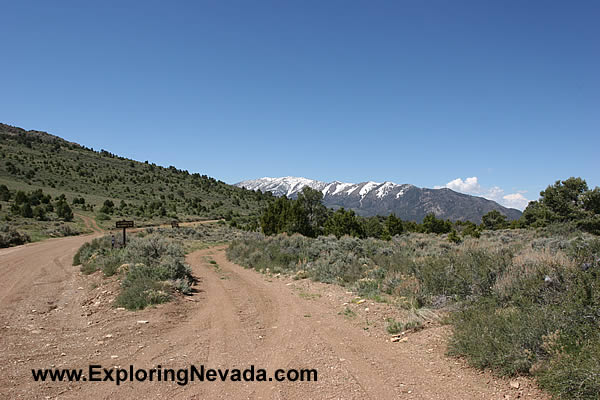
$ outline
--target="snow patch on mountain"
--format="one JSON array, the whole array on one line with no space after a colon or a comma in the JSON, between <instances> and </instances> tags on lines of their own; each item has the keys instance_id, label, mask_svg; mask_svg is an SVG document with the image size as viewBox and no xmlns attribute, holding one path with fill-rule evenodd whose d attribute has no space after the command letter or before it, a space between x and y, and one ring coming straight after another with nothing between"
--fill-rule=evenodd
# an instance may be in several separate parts
<instances>
[{"instance_id":1,"label":"snow patch on mountain","mask_svg":"<svg viewBox=\"0 0 600 400\"><path fill-rule=\"evenodd\" d=\"M330 195L335 195L342 192L343 191L347 188L353 185L352 183L348 183L336 182L336 186L335 191Z\"/></svg>"},{"instance_id":2,"label":"snow patch on mountain","mask_svg":"<svg viewBox=\"0 0 600 400\"><path fill-rule=\"evenodd\" d=\"M345 193L348 195L349 195L353 192L359 188L359 186L358 185L354 185Z\"/></svg>"},{"instance_id":3,"label":"snow patch on mountain","mask_svg":"<svg viewBox=\"0 0 600 400\"><path fill-rule=\"evenodd\" d=\"M387 195L391 189L399 185L397 185L391 182L384 182L384 184L379 187L376 192L376 196L377 198L381 198Z\"/></svg>"},{"instance_id":4,"label":"snow patch on mountain","mask_svg":"<svg viewBox=\"0 0 600 400\"><path fill-rule=\"evenodd\" d=\"M293 196L302 190L306 185L317 190L323 190L327 183L300 177L293 177L289 176L277 178L265 177L259 179L243 181L235 185L239 187L244 187L249 190L259 190L263 192L271 191L274 194L280 196L285 195L288 197Z\"/></svg>"},{"instance_id":5,"label":"snow patch on mountain","mask_svg":"<svg viewBox=\"0 0 600 400\"><path fill-rule=\"evenodd\" d=\"M363 186L359 192L360 196L364 197L366 195L373 189L379 185L381 184L371 181L369 181Z\"/></svg>"}]
</instances>

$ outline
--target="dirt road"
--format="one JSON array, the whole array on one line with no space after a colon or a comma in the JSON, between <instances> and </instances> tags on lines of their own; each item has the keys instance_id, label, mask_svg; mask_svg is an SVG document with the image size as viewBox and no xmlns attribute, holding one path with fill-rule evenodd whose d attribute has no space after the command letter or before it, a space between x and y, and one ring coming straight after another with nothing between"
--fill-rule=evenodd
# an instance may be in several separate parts
<instances>
[{"instance_id":1,"label":"dirt road","mask_svg":"<svg viewBox=\"0 0 600 400\"><path fill-rule=\"evenodd\" d=\"M89 217L82 214L76 213L75 212L75 216L81 219L84 223L87 229L91 230L94 233L102 233L103 231L98 225L95 219Z\"/></svg>"},{"instance_id":2,"label":"dirt road","mask_svg":"<svg viewBox=\"0 0 600 400\"><path fill-rule=\"evenodd\" d=\"M99 274L84 277L71 263L73 253L89 236L53 240L0 251L0 398L74 398L113 399L117 398L246 399L463 399L545 398L527 380L507 381L470 369L462 362L444 356L448 327L436 325L408 336L405 342L391 343L383 328L384 304L347 304L354 296L340 287L280 277L268 277L227 262L223 247L198 251L187 257L194 274L199 279L194 296L138 312L129 312L111 307L119 286L115 280L102 278ZM264 368L271 374L277 369L318 369L318 382L191 382L184 387L171 382L126 382L117 387L114 382L42 383L32 381L31 368L86 368L90 364L100 364L104 367L167 368L185 368L192 364L209 368ZM354 316L350 317L343 312L352 307Z\"/></svg>"}]
</instances>

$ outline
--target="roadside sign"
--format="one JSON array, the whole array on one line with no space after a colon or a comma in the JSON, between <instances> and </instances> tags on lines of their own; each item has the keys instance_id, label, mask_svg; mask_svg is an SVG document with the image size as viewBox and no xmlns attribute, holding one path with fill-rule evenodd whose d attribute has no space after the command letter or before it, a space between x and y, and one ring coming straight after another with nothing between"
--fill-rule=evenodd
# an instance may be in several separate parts
<instances>
[{"instance_id":1,"label":"roadside sign","mask_svg":"<svg viewBox=\"0 0 600 400\"><path fill-rule=\"evenodd\" d=\"M116 228L122 228L123 230L123 247L127 246L126 245L126 228L133 228L134 226L134 221L120 220L122 221L116 221Z\"/></svg>"},{"instance_id":2,"label":"roadside sign","mask_svg":"<svg viewBox=\"0 0 600 400\"><path fill-rule=\"evenodd\" d=\"M179 224L178 221L172 221L171 223L171 227L174 228L179 228Z\"/></svg>"}]
</instances>

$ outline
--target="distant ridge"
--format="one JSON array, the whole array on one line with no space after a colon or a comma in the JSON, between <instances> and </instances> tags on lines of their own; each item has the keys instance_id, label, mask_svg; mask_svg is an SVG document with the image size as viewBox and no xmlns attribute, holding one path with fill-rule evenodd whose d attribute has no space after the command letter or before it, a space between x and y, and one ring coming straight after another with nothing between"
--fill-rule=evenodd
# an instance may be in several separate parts
<instances>
[{"instance_id":1,"label":"distant ridge","mask_svg":"<svg viewBox=\"0 0 600 400\"><path fill-rule=\"evenodd\" d=\"M459 193L447 188L439 189L420 188L410 184L398 184L391 182L380 183L371 181L358 183L348 183L336 181L330 183L299 177L287 177L273 178L267 177L239 182L235 186L263 192L270 192L274 195L295 198L304 187L308 186L323 193L323 202L326 206L336 209L342 207L353 210L360 215L367 216L395 214L403 219L420 222L428 213L433 213L440 218L454 220L467 220L477 223L481 223L481 217L490 211L495 210L500 212L510 220L518 219L522 213L518 210L505 207L493 201L480 197Z\"/></svg>"}]
</instances>

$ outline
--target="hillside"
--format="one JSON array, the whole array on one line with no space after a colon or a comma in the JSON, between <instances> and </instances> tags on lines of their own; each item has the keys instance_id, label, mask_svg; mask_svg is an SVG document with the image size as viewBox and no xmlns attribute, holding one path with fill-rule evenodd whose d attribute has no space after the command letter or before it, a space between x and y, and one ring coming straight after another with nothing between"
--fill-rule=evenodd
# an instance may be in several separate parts
<instances>
[{"instance_id":1,"label":"hillside","mask_svg":"<svg viewBox=\"0 0 600 400\"><path fill-rule=\"evenodd\" d=\"M134 219L137 225L163 223L173 219L186 220L224 218L244 223L253 221L271 196L238 188L207 176L178 169L174 166L164 167L147 161L143 162L123 158L104 150L97 151L41 131L30 131L0 123L0 185L6 185L11 193L11 200L0 202L0 221L10 221L10 226L22 229L34 235L34 239L54 235L45 233L51 226L68 223L75 232L85 230L84 224L77 217L73 223L63 221L50 209L43 220L18 216L13 205L16 191L29 192L40 189L54 199L64 194L67 202L76 214L95 218L101 226L108 227L114 226L114 220L122 218Z\"/></svg>"},{"instance_id":2,"label":"hillside","mask_svg":"<svg viewBox=\"0 0 600 400\"><path fill-rule=\"evenodd\" d=\"M336 209L342 207L353 210L358 214L363 216L386 215L393 213L405 220L421 222L427 213L434 213L438 218L464 221L468 220L477 223L481 223L481 217L492 210L497 210L511 220L517 219L522 215L519 210L504 207L493 201L483 198L459 193L449 189L436 189L420 188L410 184L396 184L392 182L376 183L377 182L345 183L336 181L329 183L304 178L291 177L265 178L240 182L235 185L251 190L259 190L263 192L270 192L277 196L285 196L295 198L305 185L323 192L323 202L326 206Z\"/></svg>"}]
</instances>

